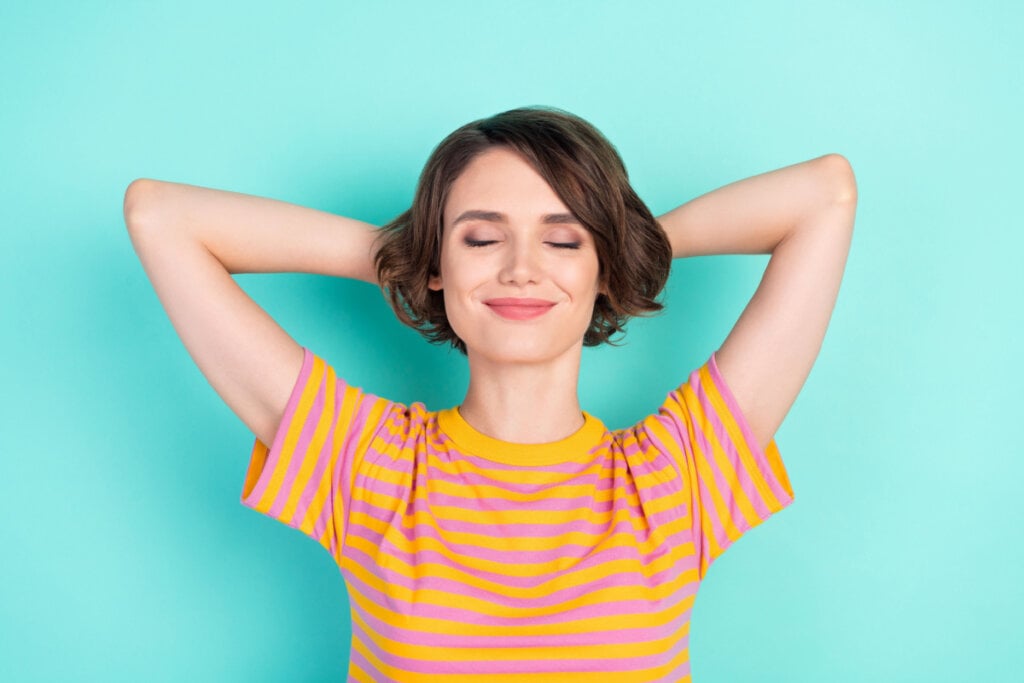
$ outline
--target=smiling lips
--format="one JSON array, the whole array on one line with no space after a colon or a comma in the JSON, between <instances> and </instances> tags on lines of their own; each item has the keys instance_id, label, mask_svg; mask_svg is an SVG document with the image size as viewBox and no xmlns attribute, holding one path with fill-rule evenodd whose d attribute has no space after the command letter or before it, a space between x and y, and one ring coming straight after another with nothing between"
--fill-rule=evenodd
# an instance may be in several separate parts
<instances>
[{"instance_id":1,"label":"smiling lips","mask_svg":"<svg viewBox=\"0 0 1024 683\"><path fill-rule=\"evenodd\" d=\"M540 299L524 298L497 298L483 301L489 308L503 318L515 320L526 320L536 318L547 313L556 303Z\"/></svg>"}]
</instances>

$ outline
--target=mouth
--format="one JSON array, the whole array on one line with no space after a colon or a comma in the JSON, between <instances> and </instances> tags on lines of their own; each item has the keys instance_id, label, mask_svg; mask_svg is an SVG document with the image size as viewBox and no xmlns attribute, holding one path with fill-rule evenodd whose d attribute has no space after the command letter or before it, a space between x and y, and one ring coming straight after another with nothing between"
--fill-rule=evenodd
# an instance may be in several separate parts
<instances>
[{"instance_id":1,"label":"mouth","mask_svg":"<svg viewBox=\"0 0 1024 683\"><path fill-rule=\"evenodd\" d=\"M555 302L540 299L522 298L497 298L484 301L484 304L501 317L512 320L528 320L542 316L555 306Z\"/></svg>"}]
</instances>

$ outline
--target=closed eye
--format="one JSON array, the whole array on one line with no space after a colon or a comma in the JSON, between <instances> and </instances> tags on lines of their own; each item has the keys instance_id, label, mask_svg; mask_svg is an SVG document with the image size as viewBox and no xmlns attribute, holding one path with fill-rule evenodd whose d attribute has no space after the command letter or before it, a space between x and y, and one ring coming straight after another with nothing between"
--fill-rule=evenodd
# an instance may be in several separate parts
<instances>
[{"instance_id":1,"label":"closed eye","mask_svg":"<svg viewBox=\"0 0 1024 683\"><path fill-rule=\"evenodd\" d=\"M472 247L482 247L487 246L493 244L497 242L497 240L476 240L467 238L464 241L467 246Z\"/></svg>"},{"instance_id":2,"label":"closed eye","mask_svg":"<svg viewBox=\"0 0 1024 683\"><path fill-rule=\"evenodd\" d=\"M579 249L582 243L578 242L546 242L551 246L562 249Z\"/></svg>"}]
</instances>

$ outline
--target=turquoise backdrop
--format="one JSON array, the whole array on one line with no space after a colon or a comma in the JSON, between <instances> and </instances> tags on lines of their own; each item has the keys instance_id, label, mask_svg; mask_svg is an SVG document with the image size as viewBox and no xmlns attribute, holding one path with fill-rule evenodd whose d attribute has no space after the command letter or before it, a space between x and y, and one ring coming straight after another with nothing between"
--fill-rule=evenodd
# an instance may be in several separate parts
<instances>
[{"instance_id":1,"label":"turquoise backdrop","mask_svg":"<svg viewBox=\"0 0 1024 683\"><path fill-rule=\"evenodd\" d=\"M1024 603L1020 434L1024 279L1020 275L1024 9L1012 2L413 2L20 2L0 5L0 309L4 325L0 379L0 681L70 681L342 681L346 673L350 630L346 589L328 554L300 533L241 506L239 498L253 437L206 383L174 333L132 249L121 216L124 189L136 177L151 177L265 195L380 223L406 208L425 157L446 133L469 120L527 103L559 106L591 120L618 146L640 194L657 214L729 181L830 152L846 155L858 177L860 204L844 284L817 365L776 437L797 494L794 505L745 537L715 565L696 600L690 653L696 683L1019 681ZM239 275L239 283L300 342L327 358L353 382L390 398L442 408L460 402L466 378L463 360L399 325L372 286L311 275ZM623 348L586 351L581 392L584 408L619 428L647 413L721 343L759 282L767 256L718 256L677 262L665 294L666 314L633 323Z\"/></svg>"}]
</instances>

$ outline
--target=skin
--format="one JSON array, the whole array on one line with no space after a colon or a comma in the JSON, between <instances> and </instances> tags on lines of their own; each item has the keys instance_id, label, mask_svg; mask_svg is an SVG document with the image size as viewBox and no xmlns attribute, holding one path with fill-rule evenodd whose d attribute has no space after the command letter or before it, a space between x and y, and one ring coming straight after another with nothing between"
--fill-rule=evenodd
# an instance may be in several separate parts
<instances>
[{"instance_id":1,"label":"skin","mask_svg":"<svg viewBox=\"0 0 1024 683\"><path fill-rule=\"evenodd\" d=\"M551 442L570 435L584 424L576 392L584 334L592 317L595 300L600 290L598 257L591 234L575 218L544 179L518 154L503 148L493 148L475 158L453 184L444 212L440 275L431 279L430 288L443 291L449 323L466 345L471 380L460 414L477 430L501 440L529 443ZM526 320L505 318L485 302L526 297L554 303L544 314ZM481 216L465 218L468 212L477 212Z\"/></svg>"},{"instance_id":2,"label":"skin","mask_svg":"<svg viewBox=\"0 0 1024 683\"><path fill-rule=\"evenodd\" d=\"M460 175L445 214L446 232L441 277L434 283L451 303L453 325L469 347L472 378L462 410L469 423L487 435L513 442L531 443L562 438L583 423L575 397L585 309L596 292L596 258L584 235L579 251L568 253L550 246L576 227L539 223L539 216L566 209L515 160L488 152ZM258 272L307 272L374 282L373 259L376 225L271 199L151 179L138 179L127 188L124 203L125 222L136 253L183 344L213 388L263 443L272 442L303 360L302 347L238 286L231 274ZM831 154L740 180L700 196L659 217L677 258L715 254L771 254L768 266L754 294L716 354L719 368L762 447L770 441L799 393L818 354L836 300L852 237L858 191L850 164L841 155ZM522 324L487 317L479 302L512 291L558 300L550 318ZM485 227L501 232L497 246L468 248L458 235ZM506 222L455 223L458 211L472 208L504 213Z\"/></svg>"}]
</instances>

